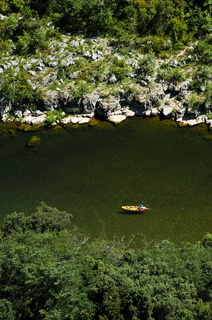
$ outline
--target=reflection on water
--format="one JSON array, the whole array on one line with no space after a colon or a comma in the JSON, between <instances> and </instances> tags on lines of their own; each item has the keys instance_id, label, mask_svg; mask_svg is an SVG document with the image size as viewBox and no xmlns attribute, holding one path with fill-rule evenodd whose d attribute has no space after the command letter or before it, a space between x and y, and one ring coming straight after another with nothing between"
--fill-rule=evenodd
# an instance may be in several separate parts
<instances>
[{"instance_id":1,"label":"reflection on water","mask_svg":"<svg viewBox=\"0 0 212 320\"><path fill-rule=\"evenodd\" d=\"M205 140L202 136L208 134L205 128L177 128L175 123L156 119L147 119L136 118L125 121L117 127L105 122L93 127L84 126L77 128L65 128L62 133L53 134L51 129L44 129L36 132L20 132L16 137L0 139L0 175L1 179L0 190L0 210L1 220L5 215L14 211L33 212L38 204L42 201L61 210L66 210L74 214L73 223L92 237L103 236L110 239L114 237L124 237L128 239L133 235L137 246L144 235L147 241L169 239L176 242L187 241L193 242L200 240L207 231L211 231L212 183L212 140ZM150 206L151 210L141 214L131 214L125 213L120 210L121 205L136 205L140 203ZM41 144L35 148L26 148L26 143L31 136L35 134L41 138Z\"/></svg>"}]
</instances>

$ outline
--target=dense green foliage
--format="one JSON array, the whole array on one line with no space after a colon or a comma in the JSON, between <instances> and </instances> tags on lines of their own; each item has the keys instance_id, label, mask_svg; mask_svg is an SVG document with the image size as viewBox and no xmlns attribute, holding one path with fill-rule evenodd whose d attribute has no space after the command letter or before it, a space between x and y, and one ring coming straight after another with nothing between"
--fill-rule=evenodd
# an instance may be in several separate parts
<instances>
[{"instance_id":1,"label":"dense green foliage","mask_svg":"<svg viewBox=\"0 0 212 320\"><path fill-rule=\"evenodd\" d=\"M198 0L191 0L187 1L181 0L100 0L48 0L44 1L38 0L0 0L0 13L10 16L4 23L8 26L4 31L6 36L12 36L21 37L29 35L39 42L44 36L39 28L40 23L38 18L39 16L43 24L42 18L46 18L54 22L60 29L73 33L83 32L88 35L110 35L123 37L123 36L135 34L142 36L153 34L151 35L169 36L174 41L187 41L192 35L199 36L205 35L211 29L211 0L200 1ZM20 19L17 27L15 20ZM19 13L18 17L13 13Z\"/></svg>"},{"instance_id":2,"label":"dense green foliage","mask_svg":"<svg viewBox=\"0 0 212 320\"><path fill-rule=\"evenodd\" d=\"M194 245L186 244L179 248L167 240L155 245L150 248L136 251L129 248L121 241L90 240L80 234L75 230L65 230L65 224L69 222L70 215L42 203L34 214L28 217L22 213L13 213L7 217L2 228L0 247L0 318L9 320L18 319L62 319L99 319L104 320L129 319L184 319L209 320L212 316L211 300L212 242L212 234L206 234L202 241Z\"/></svg>"}]
</instances>

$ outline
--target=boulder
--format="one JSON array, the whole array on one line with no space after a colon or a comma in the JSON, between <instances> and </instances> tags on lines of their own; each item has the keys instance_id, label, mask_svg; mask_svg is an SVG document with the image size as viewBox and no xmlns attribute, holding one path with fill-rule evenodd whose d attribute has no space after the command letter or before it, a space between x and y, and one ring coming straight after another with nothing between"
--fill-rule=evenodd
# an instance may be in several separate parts
<instances>
[{"instance_id":1,"label":"boulder","mask_svg":"<svg viewBox=\"0 0 212 320\"><path fill-rule=\"evenodd\" d=\"M113 96L107 96L109 97L104 98L99 101L98 102L96 109L96 113L100 116L107 117L111 116L114 112L119 110L121 109L120 100L120 99Z\"/></svg>"},{"instance_id":2,"label":"boulder","mask_svg":"<svg viewBox=\"0 0 212 320\"><path fill-rule=\"evenodd\" d=\"M142 86L148 86L148 82L147 82L143 80L141 80L140 83Z\"/></svg>"},{"instance_id":3,"label":"boulder","mask_svg":"<svg viewBox=\"0 0 212 320\"><path fill-rule=\"evenodd\" d=\"M93 93L85 95L85 96L82 100L82 112L86 114L92 113L95 112L95 109L100 96L100 94L96 92L93 92Z\"/></svg>"},{"instance_id":4,"label":"boulder","mask_svg":"<svg viewBox=\"0 0 212 320\"><path fill-rule=\"evenodd\" d=\"M82 104L81 106L82 98L74 98L70 96L70 100L68 100L64 105L63 104L65 113L74 114L76 114L81 113L82 109Z\"/></svg>"},{"instance_id":5,"label":"boulder","mask_svg":"<svg viewBox=\"0 0 212 320\"><path fill-rule=\"evenodd\" d=\"M80 70L78 70L72 73L68 76L70 80L71 79L78 79L78 76L80 72Z\"/></svg>"},{"instance_id":6,"label":"boulder","mask_svg":"<svg viewBox=\"0 0 212 320\"><path fill-rule=\"evenodd\" d=\"M108 117L107 120L114 123L114 124L118 124L125 120L127 118L126 115L112 115Z\"/></svg>"},{"instance_id":7,"label":"boulder","mask_svg":"<svg viewBox=\"0 0 212 320\"><path fill-rule=\"evenodd\" d=\"M2 97L1 99L0 97L0 115L3 116L5 114L9 113L12 109L12 104L10 100L9 102L6 98Z\"/></svg>"},{"instance_id":8,"label":"boulder","mask_svg":"<svg viewBox=\"0 0 212 320\"><path fill-rule=\"evenodd\" d=\"M39 71L43 70L43 69L45 66L43 59L39 59L41 60L38 60L36 70Z\"/></svg>"},{"instance_id":9,"label":"boulder","mask_svg":"<svg viewBox=\"0 0 212 320\"><path fill-rule=\"evenodd\" d=\"M108 82L110 84L115 84L117 82L117 78L115 74L112 74L109 79Z\"/></svg>"},{"instance_id":10,"label":"boulder","mask_svg":"<svg viewBox=\"0 0 212 320\"><path fill-rule=\"evenodd\" d=\"M128 104L132 104L133 100L134 102L135 96L135 92L134 92L130 90L126 91L126 92L123 90L124 91L120 90L120 93L119 91L121 98L121 99L124 103Z\"/></svg>"},{"instance_id":11,"label":"boulder","mask_svg":"<svg viewBox=\"0 0 212 320\"><path fill-rule=\"evenodd\" d=\"M126 116L127 117L133 117L135 114L136 113L132 110L128 109L124 109L122 112L122 114Z\"/></svg>"},{"instance_id":12,"label":"boulder","mask_svg":"<svg viewBox=\"0 0 212 320\"><path fill-rule=\"evenodd\" d=\"M27 146L30 147L36 147L40 145L41 139L38 137L34 135L35 136L31 136L27 142Z\"/></svg>"},{"instance_id":13,"label":"boulder","mask_svg":"<svg viewBox=\"0 0 212 320\"><path fill-rule=\"evenodd\" d=\"M71 65L75 65L74 64L73 56L71 54L67 56L63 59L62 58L61 65L63 67L67 67Z\"/></svg>"},{"instance_id":14,"label":"boulder","mask_svg":"<svg viewBox=\"0 0 212 320\"><path fill-rule=\"evenodd\" d=\"M151 89L151 94L153 101L155 98L155 97L159 98L161 100L165 97L164 88L163 90L163 85L160 83L154 83L154 86L149 88Z\"/></svg>"},{"instance_id":15,"label":"boulder","mask_svg":"<svg viewBox=\"0 0 212 320\"><path fill-rule=\"evenodd\" d=\"M46 116L47 115L43 114L39 116L32 116L31 114L27 116L26 116L22 119L22 123L33 125L36 125L45 123L46 117Z\"/></svg>"},{"instance_id":16,"label":"boulder","mask_svg":"<svg viewBox=\"0 0 212 320\"><path fill-rule=\"evenodd\" d=\"M149 117L151 116L151 110L150 109L145 111L144 111L143 115L144 113L144 116Z\"/></svg>"},{"instance_id":17,"label":"boulder","mask_svg":"<svg viewBox=\"0 0 212 320\"><path fill-rule=\"evenodd\" d=\"M83 116L79 117L80 116L76 117L78 116L74 117L71 119L71 123L74 124L85 124L89 123L90 119L89 117L81 117Z\"/></svg>"},{"instance_id":18,"label":"boulder","mask_svg":"<svg viewBox=\"0 0 212 320\"><path fill-rule=\"evenodd\" d=\"M174 61L173 59L170 63L170 66L175 68L176 67L179 65L178 61L174 59Z\"/></svg>"},{"instance_id":19,"label":"boulder","mask_svg":"<svg viewBox=\"0 0 212 320\"><path fill-rule=\"evenodd\" d=\"M53 84L53 81L57 79L57 71L53 72L51 72L44 77L41 82L41 86L45 86L44 87L51 84L52 82Z\"/></svg>"},{"instance_id":20,"label":"boulder","mask_svg":"<svg viewBox=\"0 0 212 320\"><path fill-rule=\"evenodd\" d=\"M23 113L21 110L15 110L14 113L15 117L20 118L22 117Z\"/></svg>"},{"instance_id":21,"label":"boulder","mask_svg":"<svg viewBox=\"0 0 212 320\"><path fill-rule=\"evenodd\" d=\"M183 90L179 92L177 96L177 98L179 101L183 100L186 96L188 92L186 91L188 90Z\"/></svg>"},{"instance_id":22,"label":"boulder","mask_svg":"<svg viewBox=\"0 0 212 320\"><path fill-rule=\"evenodd\" d=\"M168 106L169 107L163 107L162 112L165 118L171 118L172 116L173 108Z\"/></svg>"},{"instance_id":23,"label":"boulder","mask_svg":"<svg viewBox=\"0 0 212 320\"><path fill-rule=\"evenodd\" d=\"M7 17L1 14L0 15L0 19L1 21L5 19Z\"/></svg>"},{"instance_id":24,"label":"boulder","mask_svg":"<svg viewBox=\"0 0 212 320\"><path fill-rule=\"evenodd\" d=\"M52 123L53 127L52 128L52 133L57 134L55 135L60 135L65 133L65 129L61 126L58 124L53 125Z\"/></svg>"},{"instance_id":25,"label":"boulder","mask_svg":"<svg viewBox=\"0 0 212 320\"><path fill-rule=\"evenodd\" d=\"M178 83L175 87L174 85L174 90L177 92L184 91L188 90L190 84L190 80L187 80L183 82L179 84Z\"/></svg>"},{"instance_id":26,"label":"boulder","mask_svg":"<svg viewBox=\"0 0 212 320\"><path fill-rule=\"evenodd\" d=\"M52 61L48 62L47 66L48 64L48 67L55 68L58 64L58 62L56 61Z\"/></svg>"},{"instance_id":27,"label":"boulder","mask_svg":"<svg viewBox=\"0 0 212 320\"><path fill-rule=\"evenodd\" d=\"M161 113L160 112L157 108L151 108L149 109L145 111L144 110L144 115L147 117L153 116L157 116Z\"/></svg>"},{"instance_id":28,"label":"boulder","mask_svg":"<svg viewBox=\"0 0 212 320\"><path fill-rule=\"evenodd\" d=\"M134 99L136 108L137 108L141 111L139 112L143 112L147 110L151 107L152 107L152 103L150 99L149 95L141 94L137 95L136 94L135 101Z\"/></svg>"},{"instance_id":29,"label":"boulder","mask_svg":"<svg viewBox=\"0 0 212 320\"><path fill-rule=\"evenodd\" d=\"M23 117L29 116L31 114L30 110L26 109L23 113Z\"/></svg>"},{"instance_id":30,"label":"boulder","mask_svg":"<svg viewBox=\"0 0 212 320\"><path fill-rule=\"evenodd\" d=\"M198 116L198 117L194 119L190 119L185 117L179 118L176 120L179 122L180 126L193 126L198 125L207 121L206 118L206 116L202 115Z\"/></svg>"},{"instance_id":31,"label":"boulder","mask_svg":"<svg viewBox=\"0 0 212 320\"><path fill-rule=\"evenodd\" d=\"M74 116L67 116L63 118L61 122L61 123L65 125L69 123L71 123L71 121L73 117Z\"/></svg>"},{"instance_id":32,"label":"boulder","mask_svg":"<svg viewBox=\"0 0 212 320\"><path fill-rule=\"evenodd\" d=\"M32 70L29 70L28 73L33 76L37 75L36 74L36 72Z\"/></svg>"},{"instance_id":33,"label":"boulder","mask_svg":"<svg viewBox=\"0 0 212 320\"><path fill-rule=\"evenodd\" d=\"M98 54L94 52L93 54L92 52L92 60L97 60L99 58Z\"/></svg>"},{"instance_id":34,"label":"boulder","mask_svg":"<svg viewBox=\"0 0 212 320\"><path fill-rule=\"evenodd\" d=\"M78 47L80 44L81 43L77 40L71 40L70 45L72 47Z\"/></svg>"},{"instance_id":35,"label":"boulder","mask_svg":"<svg viewBox=\"0 0 212 320\"><path fill-rule=\"evenodd\" d=\"M48 90L43 93L43 101L44 107L46 111L52 111L58 107L58 92L55 90Z\"/></svg>"},{"instance_id":36,"label":"boulder","mask_svg":"<svg viewBox=\"0 0 212 320\"><path fill-rule=\"evenodd\" d=\"M206 123L211 129L212 125L212 119L207 119L206 122Z\"/></svg>"},{"instance_id":37,"label":"boulder","mask_svg":"<svg viewBox=\"0 0 212 320\"><path fill-rule=\"evenodd\" d=\"M90 118L88 117L82 117L80 118L79 119L78 124L86 124L90 122Z\"/></svg>"},{"instance_id":38,"label":"boulder","mask_svg":"<svg viewBox=\"0 0 212 320\"><path fill-rule=\"evenodd\" d=\"M83 55L83 57L87 58L91 58L92 57L92 53L89 52L91 51L85 51Z\"/></svg>"}]
</instances>

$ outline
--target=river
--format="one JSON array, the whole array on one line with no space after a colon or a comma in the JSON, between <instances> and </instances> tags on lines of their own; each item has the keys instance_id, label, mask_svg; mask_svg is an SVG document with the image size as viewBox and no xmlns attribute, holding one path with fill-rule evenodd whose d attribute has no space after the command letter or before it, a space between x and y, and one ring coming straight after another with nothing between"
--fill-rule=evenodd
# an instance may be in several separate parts
<instances>
[{"instance_id":1,"label":"river","mask_svg":"<svg viewBox=\"0 0 212 320\"><path fill-rule=\"evenodd\" d=\"M92 238L101 237L108 239L119 239L123 238L127 241L133 238L133 246L142 246L144 238L147 242L168 239L179 244L183 241L194 242L201 240L206 232L212 232L211 213L212 209L212 140L204 139L203 135L207 133L206 129L201 127L185 128L178 128L174 122L168 121L161 121L157 118L151 119L134 118L125 121L117 126L101 121L95 126L66 127L62 132L55 133L48 127L35 132L21 132L0 139L0 218L2 223L4 216L15 211L21 211L27 214L33 213L41 201L61 210L65 210L73 214L72 225L76 225L80 230ZM141 203L148 206L151 210L137 214L130 214L121 210L121 205L136 205ZM38 148L30 148L25 145L31 135L36 135L42 139Z\"/></svg>"}]
</instances>

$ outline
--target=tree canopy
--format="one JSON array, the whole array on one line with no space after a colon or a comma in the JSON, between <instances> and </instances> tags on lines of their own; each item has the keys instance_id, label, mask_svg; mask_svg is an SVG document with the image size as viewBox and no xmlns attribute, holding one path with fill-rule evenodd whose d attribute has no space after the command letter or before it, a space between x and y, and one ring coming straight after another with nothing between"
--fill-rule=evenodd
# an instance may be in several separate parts
<instances>
[{"instance_id":1,"label":"tree canopy","mask_svg":"<svg viewBox=\"0 0 212 320\"><path fill-rule=\"evenodd\" d=\"M181 247L177 247L169 241L165 240L146 249L133 250L128 247L121 241L92 240L78 233L77 229L66 228L66 222L69 222L70 215L42 203L33 215L27 216L23 213L14 213L7 216L1 232L0 253L0 319L47 319L102 319L135 319L184 319L209 320L212 316L211 294L212 248L212 234L206 234L200 243L192 244L185 243Z\"/></svg>"},{"instance_id":2,"label":"tree canopy","mask_svg":"<svg viewBox=\"0 0 212 320\"><path fill-rule=\"evenodd\" d=\"M29 15L37 20L44 18L54 22L57 27L64 31L72 33L82 33L95 36L102 35L123 36L123 34L144 36L151 35L169 36L174 41L187 41L189 36L202 36L211 31L211 11L212 5L211 0L201 1L197 0L116 0L48 0L44 1L38 0L2 0L0 3L0 13L8 15L18 13L23 17L19 22L21 26L26 15L28 16L27 29L31 29L35 22L33 19L29 19Z\"/></svg>"}]
</instances>

